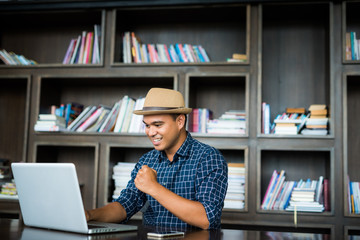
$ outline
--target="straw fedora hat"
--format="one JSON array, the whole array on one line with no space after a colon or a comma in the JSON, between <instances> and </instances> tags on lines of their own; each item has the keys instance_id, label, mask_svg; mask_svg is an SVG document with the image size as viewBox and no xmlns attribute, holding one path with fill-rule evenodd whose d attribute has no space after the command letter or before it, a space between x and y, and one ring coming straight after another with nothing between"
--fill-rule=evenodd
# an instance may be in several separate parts
<instances>
[{"instance_id":1,"label":"straw fedora hat","mask_svg":"<svg viewBox=\"0 0 360 240\"><path fill-rule=\"evenodd\" d=\"M188 114L193 110L190 108L186 108L184 103L184 99L182 95L179 91L169 89L159 88L151 88L148 92L145 99L144 105L142 110L137 110L133 111L134 114L141 115L169 114Z\"/></svg>"}]
</instances>

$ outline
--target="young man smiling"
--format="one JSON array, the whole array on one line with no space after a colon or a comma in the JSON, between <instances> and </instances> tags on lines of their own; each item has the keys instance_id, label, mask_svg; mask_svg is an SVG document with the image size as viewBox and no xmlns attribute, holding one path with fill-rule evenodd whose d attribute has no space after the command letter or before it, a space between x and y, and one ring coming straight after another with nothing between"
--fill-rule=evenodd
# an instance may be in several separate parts
<instances>
[{"instance_id":1,"label":"young man smiling","mask_svg":"<svg viewBox=\"0 0 360 240\"><path fill-rule=\"evenodd\" d=\"M87 219L108 222L119 222L126 221L138 211L142 210L144 224L172 227L196 227L204 229L219 228L224 200L227 188L227 164L219 151L192 138L186 130L187 115L193 109L184 107L184 100L181 93L174 90L158 88L151 88L147 94L143 109L134 111L134 114L142 115L146 133L155 148L141 157L131 174L131 179L126 187L115 201L101 208L86 211Z\"/></svg>"}]
</instances>

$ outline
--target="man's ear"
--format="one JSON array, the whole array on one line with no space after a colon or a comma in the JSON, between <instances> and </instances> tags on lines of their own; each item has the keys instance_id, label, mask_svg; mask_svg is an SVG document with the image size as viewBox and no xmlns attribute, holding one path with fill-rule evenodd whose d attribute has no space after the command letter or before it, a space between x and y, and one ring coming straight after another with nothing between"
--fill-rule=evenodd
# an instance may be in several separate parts
<instances>
[{"instance_id":1,"label":"man's ear","mask_svg":"<svg viewBox=\"0 0 360 240\"><path fill-rule=\"evenodd\" d=\"M185 115L184 114L180 114L177 118L177 123L179 127L179 129L183 128L185 124Z\"/></svg>"}]
</instances>

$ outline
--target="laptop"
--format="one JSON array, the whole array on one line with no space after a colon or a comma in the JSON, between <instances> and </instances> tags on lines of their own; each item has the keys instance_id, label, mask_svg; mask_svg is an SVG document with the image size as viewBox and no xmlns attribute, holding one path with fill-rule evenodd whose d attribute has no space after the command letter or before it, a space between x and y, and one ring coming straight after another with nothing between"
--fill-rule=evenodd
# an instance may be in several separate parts
<instances>
[{"instance_id":1,"label":"laptop","mask_svg":"<svg viewBox=\"0 0 360 240\"><path fill-rule=\"evenodd\" d=\"M66 231L86 234L115 232L126 231L137 231L137 226L123 224L101 223L97 222L95 223L87 222L75 167L73 163L12 163L11 165L18 194L20 207L24 223L27 226Z\"/></svg>"}]
</instances>

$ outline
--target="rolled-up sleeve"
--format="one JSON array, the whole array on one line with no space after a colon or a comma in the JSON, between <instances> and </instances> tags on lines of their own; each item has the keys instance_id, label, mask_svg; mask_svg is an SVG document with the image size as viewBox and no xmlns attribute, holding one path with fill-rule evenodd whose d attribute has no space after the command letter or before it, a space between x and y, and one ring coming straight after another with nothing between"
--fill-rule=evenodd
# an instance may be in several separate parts
<instances>
[{"instance_id":1,"label":"rolled-up sleeve","mask_svg":"<svg viewBox=\"0 0 360 240\"><path fill-rule=\"evenodd\" d=\"M218 150L212 148L211 150L206 152L201 161L197 174L196 187L197 187L196 196L197 200L202 203L205 209L208 218L209 224L209 229L219 228L221 223L221 215L228 184L228 168L226 163L223 157Z\"/></svg>"}]
</instances>

